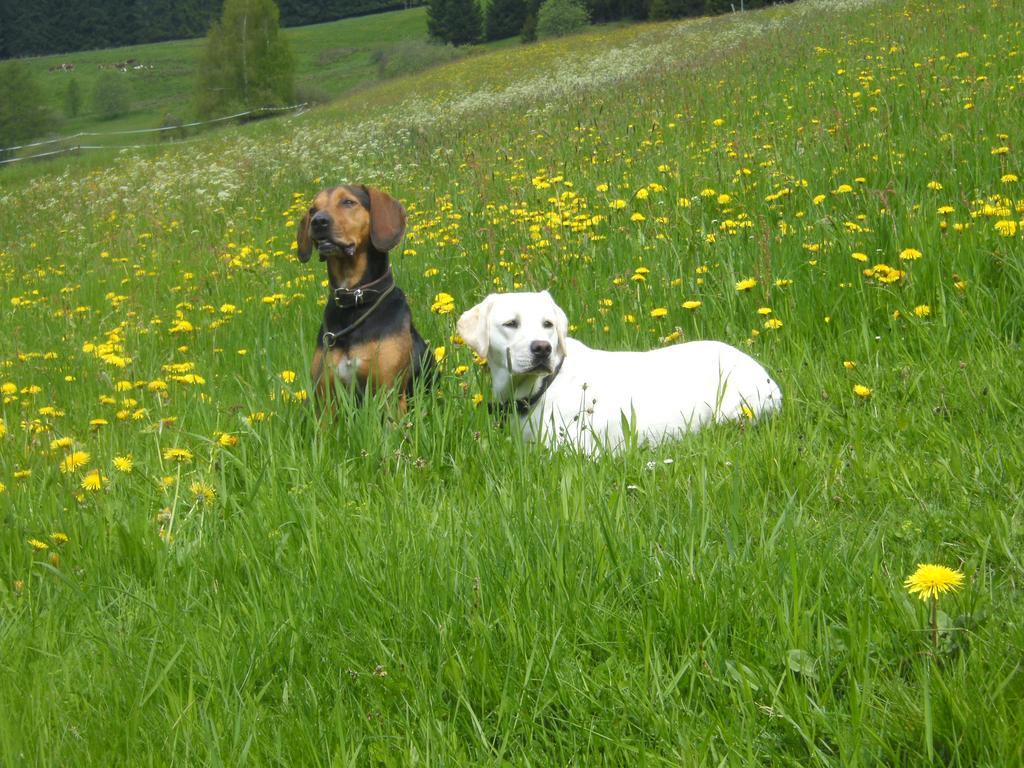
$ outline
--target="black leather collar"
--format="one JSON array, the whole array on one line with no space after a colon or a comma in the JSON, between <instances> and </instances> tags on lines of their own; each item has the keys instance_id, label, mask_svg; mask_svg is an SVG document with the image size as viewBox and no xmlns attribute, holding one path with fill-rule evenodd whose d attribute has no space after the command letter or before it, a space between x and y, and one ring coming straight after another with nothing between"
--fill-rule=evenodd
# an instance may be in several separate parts
<instances>
[{"instance_id":1,"label":"black leather collar","mask_svg":"<svg viewBox=\"0 0 1024 768\"><path fill-rule=\"evenodd\" d=\"M336 288L331 291L334 304L338 307L344 309L354 308L376 301L394 289L395 285L390 265L386 272L379 278L369 283L352 288Z\"/></svg>"}]
</instances>

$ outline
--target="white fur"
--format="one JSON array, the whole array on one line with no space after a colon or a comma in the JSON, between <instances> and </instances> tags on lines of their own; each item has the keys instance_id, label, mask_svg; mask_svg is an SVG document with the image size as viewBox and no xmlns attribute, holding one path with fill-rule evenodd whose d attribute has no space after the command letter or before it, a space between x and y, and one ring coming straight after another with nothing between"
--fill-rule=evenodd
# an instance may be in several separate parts
<instances>
[{"instance_id":1,"label":"white fur","mask_svg":"<svg viewBox=\"0 0 1024 768\"><path fill-rule=\"evenodd\" d=\"M568 444L589 454L622 448L631 433L640 443L653 444L695 430L708 423L758 417L781 408L782 392L762 366L740 350L718 341L695 341L643 352L617 352L592 349L568 336L568 320L547 291L539 293L492 294L460 317L456 328L469 347L489 362L495 400L503 402L529 397L540 389L544 378L561 363L560 371L523 421L527 436L551 445ZM552 350L548 368L531 370L534 359L529 350L532 341L550 342Z\"/></svg>"}]
</instances>

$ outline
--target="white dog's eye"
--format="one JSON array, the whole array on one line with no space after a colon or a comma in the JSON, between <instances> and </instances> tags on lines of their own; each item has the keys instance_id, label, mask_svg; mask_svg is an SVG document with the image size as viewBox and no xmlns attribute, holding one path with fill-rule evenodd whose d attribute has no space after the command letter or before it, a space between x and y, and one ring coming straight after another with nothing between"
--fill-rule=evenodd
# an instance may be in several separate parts
<instances>
[{"instance_id":1,"label":"white dog's eye","mask_svg":"<svg viewBox=\"0 0 1024 768\"><path fill-rule=\"evenodd\" d=\"M519 323L518 319L512 319L503 323L503 326L511 329L515 329L519 327Z\"/></svg>"},{"instance_id":2,"label":"white dog's eye","mask_svg":"<svg viewBox=\"0 0 1024 768\"><path fill-rule=\"evenodd\" d=\"M552 321L548 320L544 320L542 324L543 328L550 328L554 327L554 325Z\"/></svg>"}]
</instances>

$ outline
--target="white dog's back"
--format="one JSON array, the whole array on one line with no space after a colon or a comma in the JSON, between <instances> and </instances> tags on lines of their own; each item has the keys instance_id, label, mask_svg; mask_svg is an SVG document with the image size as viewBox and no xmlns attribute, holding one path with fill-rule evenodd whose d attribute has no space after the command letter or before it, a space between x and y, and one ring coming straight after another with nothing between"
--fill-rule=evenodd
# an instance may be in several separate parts
<instances>
[{"instance_id":1,"label":"white dog's back","mask_svg":"<svg viewBox=\"0 0 1024 768\"><path fill-rule=\"evenodd\" d=\"M569 443L587 452L620 448L632 431L639 442L654 444L672 436L697 430L707 423L758 417L781 407L782 391L761 365L738 349L717 341L695 341L644 352L595 350L574 339L567 339L565 358L560 371L529 418L526 431L549 442Z\"/></svg>"}]
</instances>

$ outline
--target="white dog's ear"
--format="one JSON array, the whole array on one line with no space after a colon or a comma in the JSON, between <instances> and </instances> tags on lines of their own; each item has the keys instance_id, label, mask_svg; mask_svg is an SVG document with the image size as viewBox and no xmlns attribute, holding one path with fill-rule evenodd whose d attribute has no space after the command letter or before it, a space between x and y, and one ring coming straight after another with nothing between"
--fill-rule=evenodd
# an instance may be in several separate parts
<instances>
[{"instance_id":1,"label":"white dog's ear","mask_svg":"<svg viewBox=\"0 0 1024 768\"><path fill-rule=\"evenodd\" d=\"M481 357L487 357L489 346L489 318L492 302L492 296L488 296L481 302L462 314L457 322L456 331L470 349Z\"/></svg>"},{"instance_id":2,"label":"white dog's ear","mask_svg":"<svg viewBox=\"0 0 1024 768\"><path fill-rule=\"evenodd\" d=\"M568 332L568 322L566 314L555 302L549 292L545 290L542 294L551 300L555 317L554 321L558 340L559 352L564 356L566 353L566 340Z\"/></svg>"}]
</instances>

